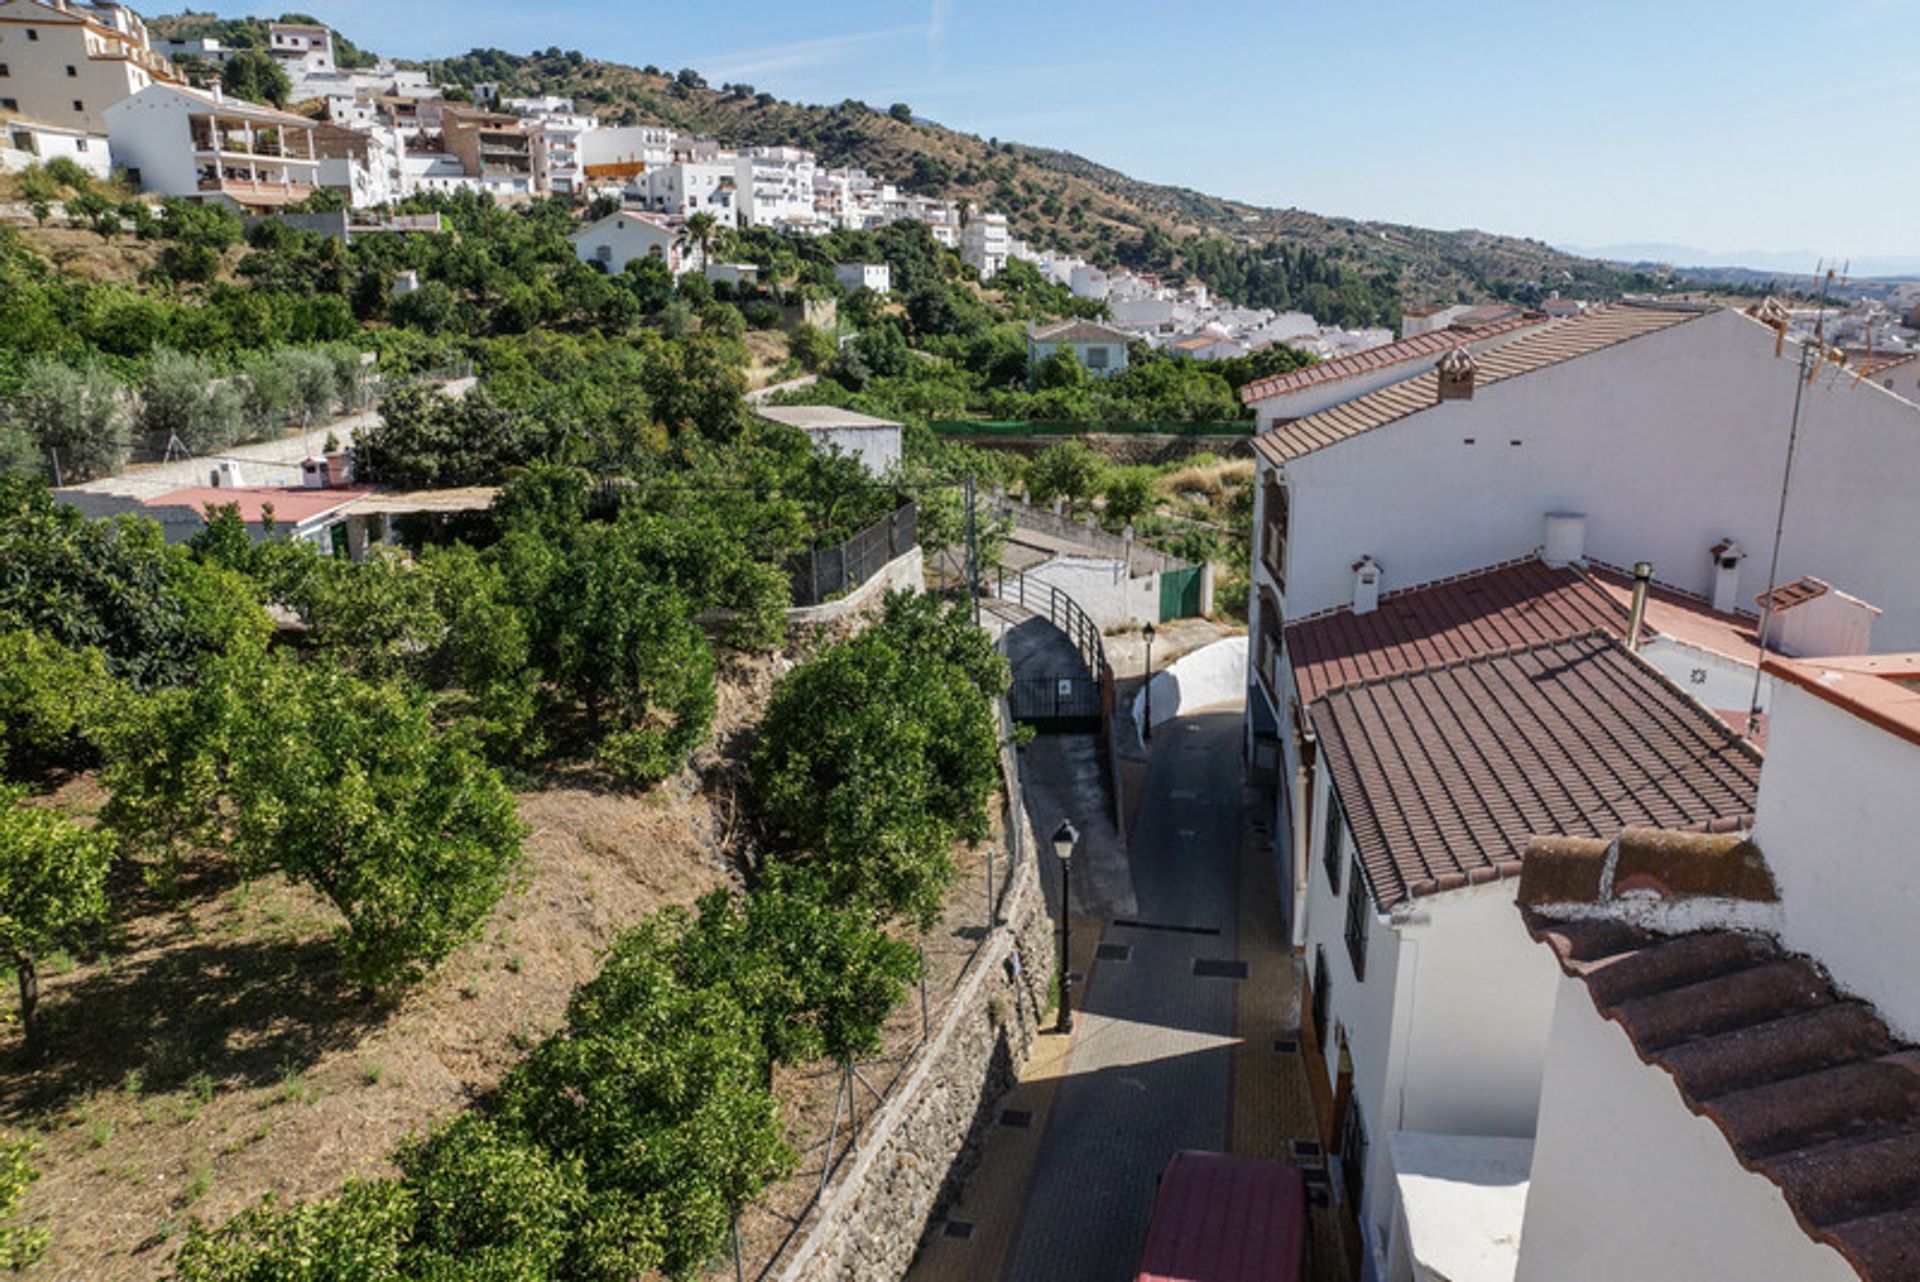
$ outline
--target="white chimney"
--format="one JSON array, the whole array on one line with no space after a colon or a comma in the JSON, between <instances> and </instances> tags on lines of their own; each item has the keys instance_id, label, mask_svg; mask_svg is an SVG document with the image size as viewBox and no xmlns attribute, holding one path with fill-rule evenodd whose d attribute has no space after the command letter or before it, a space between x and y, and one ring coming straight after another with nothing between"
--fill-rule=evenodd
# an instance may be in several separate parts
<instances>
[{"instance_id":1,"label":"white chimney","mask_svg":"<svg viewBox=\"0 0 1920 1282\"><path fill-rule=\"evenodd\" d=\"M1548 567L1559 568L1584 561L1585 515L1581 513L1563 512L1550 512L1545 515L1545 532L1541 559Z\"/></svg>"},{"instance_id":2,"label":"white chimney","mask_svg":"<svg viewBox=\"0 0 1920 1282\"><path fill-rule=\"evenodd\" d=\"M1377 609L1380 593L1381 569L1368 554L1364 556L1352 566L1354 577L1353 583L1352 612L1356 615L1368 614Z\"/></svg>"},{"instance_id":3,"label":"white chimney","mask_svg":"<svg viewBox=\"0 0 1920 1282\"><path fill-rule=\"evenodd\" d=\"M1739 598L1738 593L1739 565L1747 554L1733 539L1725 538L1708 550L1712 563L1712 585L1711 602L1713 610L1724 613L1732 613L1738 608Z\"/></svg>"}]
</instances>

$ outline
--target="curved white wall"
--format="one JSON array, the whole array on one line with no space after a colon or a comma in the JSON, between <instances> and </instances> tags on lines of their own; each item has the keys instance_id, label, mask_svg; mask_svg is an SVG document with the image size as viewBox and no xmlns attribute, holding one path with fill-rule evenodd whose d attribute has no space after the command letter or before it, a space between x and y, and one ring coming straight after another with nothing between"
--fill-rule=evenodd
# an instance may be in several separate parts
<instances>
[{"instance_id":1,"label":"curved white wall","mask_svg":"<svg viewBox=\"0 0 1920 1282\"><path fill-rule=\"evenodd\" d=\"M1239 636L1217 641L1182 657L1155 675L1152 681L1153 726L1158 726L1183 712L1230 702L1243 702L1247 696L1248 637ZM1135 695L1131 713L1137 736L1144 725L1145 691Z\"/></svg>"}]
</instances>

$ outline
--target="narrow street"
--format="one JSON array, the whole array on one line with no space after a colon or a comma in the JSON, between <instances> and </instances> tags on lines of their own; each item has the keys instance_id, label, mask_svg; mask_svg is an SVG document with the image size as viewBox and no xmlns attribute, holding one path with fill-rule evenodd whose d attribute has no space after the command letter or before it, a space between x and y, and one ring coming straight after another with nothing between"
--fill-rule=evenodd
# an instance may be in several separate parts
<instances>
[{"instance_id":1,"label":"narrow street","mask_svg":"<svg viewBox=\"0 0 1920 1282\"><path fill-rule=\"evenodd\" d=\"M1129 1279L1138 1262L1161 1168L1185 1147L1289 1157L1289 1141L1313 1136L1303 1071L1290 1043L1298 981L1295 963L1279 937L1270 853L1248 834L1241 779L1239 706L1197 710L1157 729L1129 848L1102 851L1077 813L1084 837L1074 871L1072 968L1086 976L1074 989L1073 1035L1046 1035L989 1136L981 1164L908 1275L916 1282L1001 1279L1017 1282ZM1046 834L1086 792L1074 736L1041 736L1022 751L1035 829ZM1315 1212L1316 1277L1339 1278L1338 1247ZM1059 865L1048 852L1043 872L1051 899L1058 894Z\"/></svg>"}]
</instances>

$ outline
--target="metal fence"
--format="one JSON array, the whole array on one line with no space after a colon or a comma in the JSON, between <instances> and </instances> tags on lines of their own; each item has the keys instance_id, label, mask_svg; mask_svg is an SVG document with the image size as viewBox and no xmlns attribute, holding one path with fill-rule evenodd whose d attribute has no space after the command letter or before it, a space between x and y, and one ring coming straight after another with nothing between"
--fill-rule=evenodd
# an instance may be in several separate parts
<instances>
[{"instance_id":1,"label":"metal fence","mask_svg":"<svg viewBox=\"0 0 1920 1282\"><path fill-rule=\"evenodd\" d=\"M911 501L841 544L800 554L789 561L792 606L799 607L818 605L860 587L893 560L917 545L917 505Z\"/></svg>"}]
</instances>

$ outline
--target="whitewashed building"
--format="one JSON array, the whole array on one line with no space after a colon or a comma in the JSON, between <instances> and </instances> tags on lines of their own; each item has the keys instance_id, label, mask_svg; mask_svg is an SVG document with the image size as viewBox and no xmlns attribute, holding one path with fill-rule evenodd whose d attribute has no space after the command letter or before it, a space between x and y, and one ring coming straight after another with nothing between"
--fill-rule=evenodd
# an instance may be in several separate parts
<instances>
[{"instance_id":1,"label":"whitewashed building","mask_svg":"<svg viewBox=\"0 0 1920 1282\"><path fill-rule=\"evenodd\" d=\"M841 263L835 265L835 278L837 283L850 292L865 288L882 295L890 294L891 282L890 265L884 263Z\"/></svg>"},{"instance_id":2,"label":"whitewashed building","mask_svg":"<svg viewBox=\"0 0 1920 1282\"><path fill-rule=\"evenodd\" d=\"M105 112L114 164L126 170L143 191L163 196L225 201L244 209L274 210L303 200L318 186L320 162L313 120L243 101L171 84L153 84L109 107Z\"/></svg>"},{"instance_id":3,"label":"whitewashed building","mask_svg":"<svg viewBox=\"0 0 1920 1282\"><path fill-rule=\"evenodd\" d=\"M1001 213L989 211L972 215L962 228L960 249L963 261L977 269L982 280L990 280L1005 268L1010 253L1010 237L1007 217Z\"/></svg>"},{"instance_id":4,"label":"whitewashed building","mask_svg":"<svg viewBox=\"0 0 1920 1282\"><path fill-rule=\"evenodd\" d=\"M676 278L698 265L688 254L683 222L640 211L621 210L578 230L568 237L580 261L599 265L610 273L623 272L631 261L650 258L661 262Z\"/></svg>"},{"instance_id":5,"label":"whitewashed building","mask_svg":"<svg viewBox=\"0 0 1920 1282\"><path fill-rule=\"evenodd\" d=\"M105 135L89 133L82 129L52 125L0 112L0 172L14 172L59 158L69 159L96 178L109 178L112 169L109 140Z\"/></svg>"},{"instance_id":6,"label":"whitewashed building","mask_svg":"<svg viewBox=\"0 0 1920 1282\"><path fill-rule=\"evenodd\" d=\"M1070 320L1029 330L1028 337L1029 372L1035 370L1057 350L1064 347L1071 350L1080 364L1093 377L1104 378L1126 368L1129 360L1128 345L1132 335L1107 325L1085 320Z\"/></svg>"},{"instance_id":7,"label":"whitewashed building","mask_svg":"<svg viewBox=\"0 0 1920 1282\"><path fill-rule=\"evenodd\" d=\"M155 84L183 85L185 80L169 60L153 49L145 24L134 11L122 5L71 0L0 0L0 113L22 117L93 138L108 133L105 111L112 105Z\"/></svg>"},{"instance_id":8,"label":"whitewashed building","mask_svg":"<svg viewBox=\"0 0 1920 1282\"><path fill-rule=\"evenodd\" d=\"M806 434L818 450L839 452L858 459L874 475L883 475L899 464L902 454L902 427L900 423L829 406L760 406L753 411L762 419L798 429Z\"/></svg>"}]
</instances>

